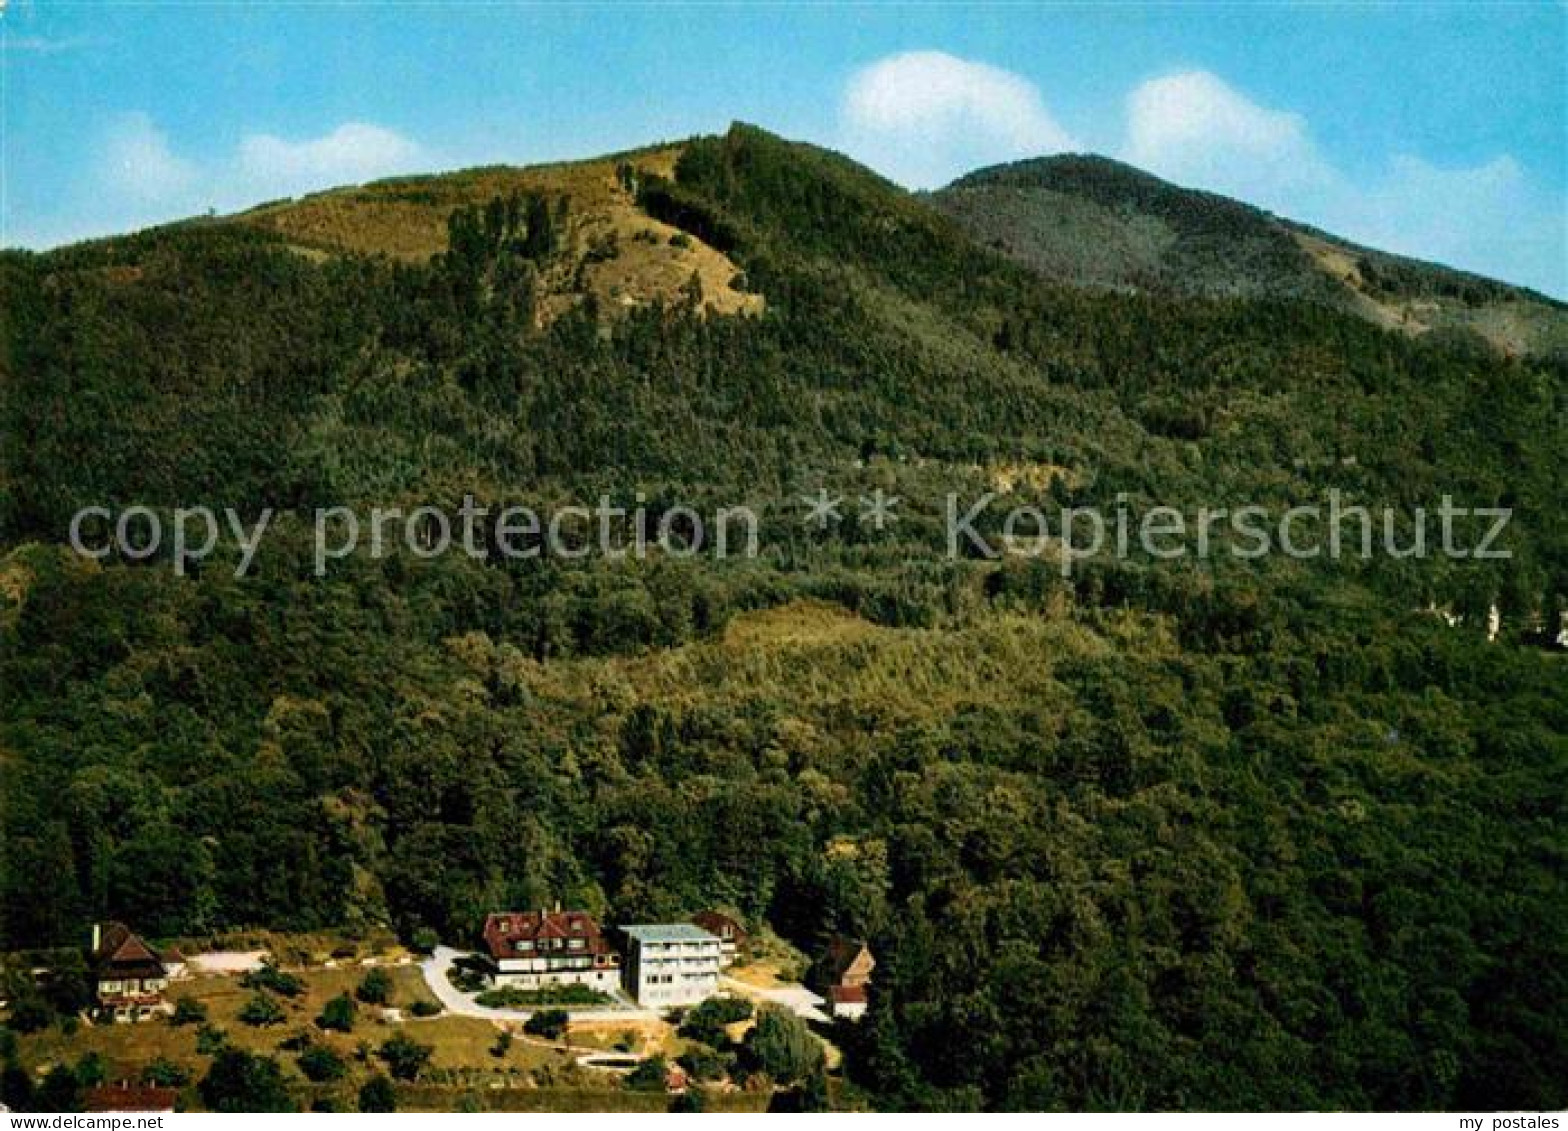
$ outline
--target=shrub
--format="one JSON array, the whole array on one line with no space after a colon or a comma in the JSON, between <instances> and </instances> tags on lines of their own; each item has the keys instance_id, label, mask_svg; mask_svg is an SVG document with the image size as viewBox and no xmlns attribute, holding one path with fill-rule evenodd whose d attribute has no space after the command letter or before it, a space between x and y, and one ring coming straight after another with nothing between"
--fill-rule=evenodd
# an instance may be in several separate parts
<instances>
[{"instance_id":1,"label":"shrub","mask_svg":"<svg viewBox=\"0 0 1568 1131\"><path fill-rule=\"evenodd\" d=\"M328 1001L316 1021L317 1026L326 1030L334 1030L346 1033L352 1031L357 1013L357 1005L353 998L344 993Z\"/></svg>"},{"instance_id":2,"label":"shrub","mask_svg":"<svg viewBox=\"0 0 1568 1131\"><path fill-rule=\"evenodd\" d=\"M788 1085L807 1077L821 1065L823 1058L822 1046L802 1020L785 1009L769 1006L759 1011L756 1024L747 1036L746 1049L756 1064L777 1082Z\"/></svg>"},{"instance_id":3,"label":"shrub","mask_svg":"<svg viewBox=\"0 0 1568 1131\"><path fill-rule=\"evenodd\" d=\"M33 1110L41 1112L79 1112L83 1109L84 1089L75 1072L64 1065L56 1065L47 1075L37 1091Z\"/></svg>"},{"instance_id":4,"label":"shrub","mask_svg":"<svg viewBox=\"0 0 1568 1131\"><path fill-rule=\"evenodd\" d=\"M276 999L267 994L258 992L248 999L237 1015L239 1020L248 1025L259 1027L281 1024L286 1018L285 1012Z\"/></svg>"},{"instance_id":5,"label":"shrub","mask_svg":"<svg viewBox=\"0 0 1568 1131\"><path fill-rule=\"evenodd\" d=\"M387 1076L378 1074L366 1082L359 1090L357 1107L359 1111L365 1113L387 1113L396 1111L396 1100L395 1089Z\"/></svg>"},{"instance_id":6,"label":"shrub","mask_svg":"<svg viewBox=\"0 0 1568 1131\"><path fill-rule=\"evenodd\" d=\"M215 1055L228 1046L227 1037L223 1030L209 1024L202 1024L196 1035L196 1051L202 1055Z\"/></svg>"},{"instance_id":7,"label":"shrub","mask_svg":"<svg viewBox=\"0 0 1568 1131\"><path fill-rule=\"evenodd\" d=\"M309 1080L315 1083L324 1083L340 1079L346 1074L346 1064L342 1057L329 1047L323 1044L314 1044L303 1051L298 1058L298 1066L302 1074Z\"/></svg>"},{"instance_id":8,"label":"shrub","mask_svg":"<svg viewBox=\"0 0 1568 1131\"><path fill-rule=\"evenodd\" d=\"M198 1088L203 1104L212 1112L267 1113L295 1111L280 1065L274 1059L255 1056L238 1049L225 1048L218 1054Z\"/></svg>"},{"instance_id":9,"label":"shrub","mask_svg":"<svg viewBox=\"0 0 1568 1131\"><path fill-rule=\"evenodd\" d=\"M467 967L455 965L448 969L447 974L448 981L461 992L471 994L479 993L485 990L486 980L482 973Z\"/></svg>"},{"instance_id":10,"label":"shrub","mask_svg":"<svg viewBox=\"0 0 1568 1131\"><path fill-rule=\"evenodd\" d=\"M42 983L41 990L49 1004L57 1013L68 1016L75 1016L78 1012L94 1003L93 986L80 954L72 951L69 955L61 957L50 974Z\"/></svg>"},{"instance_id":11,"label":"shrub","mask_svg":"<svg viewBox=\"0 0 1568 1131\"><path fill-rule=\"evenodd\" d=\"M246 988L269 991L288 997L294 997L301 993L304 987L302 981L294 975L282 970L273 963L268 962L259 967L244 974L240 982Z\"/></svg>"},{"instance_id":12,"label":"shrub","mask_svg":"<svg viewBox=\"0 0 1568 1131\"><path fill-rule=\"evenodd\" d=\"M108 1067L101 1053L90 1051L79 1060L75 1069L78 1080L87 1088L100 1086L106 1081Z\"/></svg>"},{"instance_id":13,"label":"shrub","mask_svg":"<svg viewBox=\"0 0 1568 1131\"><path fill-rule=\"evenodd\" d=\"M664 1057L656 1055L638 1064L625 1078L626 1088L637 1091L664 1091L667 1085L668 1065Z\"/></svg>"},{"instance_id":14,"label":"shrub","mask_svg":"<svg viewBox=\"0 0 1568 1131\"><path fill-rule=\"evenodd\" d=\"M182 997L177 999L171 1019L171 1024L178 1026L205 1023L208 1017L208 1010L205 1003L197 999L189 997Z\"/></svg>"},{"instance_id":15,"label":"shrub","mask_svg":"<svg viewBox=\"0 0 1568 1131\"><path fill-rule=\"evenodd\" d=\"M386 1063L393 1078L404 1080L414 1080L426 1066L433 1052L433 1047L415 1041L403 1034L398 1034L382 1044L378 1055Z\"/></svg>"},{"instance_id":16,"label":"shrub","mask_svg":"<svg viewBox=\"0 0 1568 1131\"><path fill-rule=\"evenodd\" d=\"M680 1035L717 1047L728 1042L723 1027L752 1018L754 1010L751 1003L742 998L728 997L714 997L706 1000L691 1010L686 1016L680 1028Z\"/></svg>"},{"instance_id":17,"label":"shrub","mask_svg":"<svg viewBox=\"0 0 1568 1131\"><path fill-rule=\"evenodd\" d=\"M693 1079L708 1081L719 1081L727 1074L732 1058L712 1049L699 1047L690 1049L678 1058L678 1062Z\"/></svg>"},{"instance_id":18,"label":"shrub","mask_svg":"<svg viewBox=\"0 0 1568 1131\"><path fill-rule=\"evenodd\" d=\"M31 1077L27 1070L12 1062L7 1064L0 1071L0 1100L13 1111L33 1111L35 1091Z\"/></svg>"},{"instance_id":19,"label":"shrub","mask_svg":"<svg viewBox=\"0 0 1568 1131\"><path fill-rule=\"evenodd\" d=\"M190 1074L185 1068L164 1057L160 1056L146 1065L140 1075L140 1081L145 1085L160 1087L178 1088L183 1087L190 1082Z\"/></svg>"},{"instance_id":20,"label":"shrub","mask_svg":"<svg viewBox=\"0 0 1568 1131\"><path fill-rule=\"evenodd\" d=\"M392 983L388 974L382 969L376 968L369 971L361 981L355 992L355 996L362 1002L369 1004L385 1005L391 998Z\"/></svg>"},{"instance_id":21,"label":"shrub","mask_svg":"<svg viewBox=\"0 0 1568 1131\"><path fill-rule=\"evenodd\" d=\"M706 1099L701 1089L690 1086L686 1091L674 1098L671 1102L669 1111L673 1113L701 1113L707 1110Z\"/></svg>"},{"instance_id":22,"label":"shrub","mask_svg":"<svg viewBox=\"0 0 1568 1131\"><path fill-rule=\"evenodd\" d=\"M13 1003L11 1007L8 1024L11 1028L20 1033L32 1033L48 1027L55 1020L55 1013L41 997L30 994Z\"/></svg>"},{"instance_id":23,"label":"shrub","mask_svg":"<svg viewBox=\"0 0 1568 1131\"><path fill-rule=\"evenodd\" d=\"M528 1009L539 1006L586 1006L604 1004L611 1000L608 995L591 987L578 984L567 984L531 990L511 987L488 990L478 995L476 1002L491 1008L509 1008Z\"/></svg>"},{"instance_id":24,"label":"shrub","mask_svg":"<svg viewBox=\"0 0 1568 1131\"><path fill-rule=\"evenodd\" d=\"M443 1007L437 1002L426 1000L417 1000L409 1008L409 1012L416 1017L432 1017L438 1015L443 1011Z\"/></svg>"},{"instance_id":25,"label":"shrub","mask_svg":"<svg viewBox=\"0 0 1568 1131\"><path fill-rule=\"evenodd\" d=\"M524 1024L524 1031L550 1040L556 1040L564 1034L569 1026L570 1016L565 1010L553 1008L539 1011L531 1015Z\"/></svg>"},{"instance_id":26,"label":"shrub","mask_svg":"<svg viewBox=\"0 0 1568 1131\"><path fill-rule=\"evenodd\" d=\"M809 1074L798 1087L776 1091L773 1095L768 1110L772 1112L803 1113L810 1112L824 1112L833 1110L825 1070L820 1066Z\"/></svg>"}]
</instances>

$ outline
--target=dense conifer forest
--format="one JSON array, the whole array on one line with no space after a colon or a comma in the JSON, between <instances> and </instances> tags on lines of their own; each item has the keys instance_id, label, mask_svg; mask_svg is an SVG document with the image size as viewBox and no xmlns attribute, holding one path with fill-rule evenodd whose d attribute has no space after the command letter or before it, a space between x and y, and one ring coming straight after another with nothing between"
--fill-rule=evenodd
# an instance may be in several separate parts
<instances>
[{"instance_id":1,"label":"dense conifer forest","mask_svg":"<svg viewBox=\"0 0 1568 1131\"><path fill-rule=\"evenodd\" d=\"M560 901L627 923L726 905L811 951L836 932L868 938L879 959L868 1019L840 1030L847 1080L877 1108L1544 1108L1568 1106L1568 678L1548 639L1568 586L1562 454L1568 447L1568 366L1548 356L1504 356L1468 339L1393 333L1312 298L1222 297L1067 287L995 252L933 207L840 157L741 127L685 144L670 174L621 170L644 212L733 258L762 314L706 314L701 292L611 312L591 297L542 317L577 219L564 196L504 194L451 215L449 248L429 261L306 253L275 232L234 220L200 220L44 254L0 254L0 539L0 947L20 952L77 945L89 919L126 918L154 938L200 937L240 928L427 931L466 941L488 910ZM1334 490L1365 506L1511 506L1510 560L1094 560L1064 576L1056 562L943 554L943 498L951 491L1057 505L1290 506ZM752 504L763 517L757 559L352 555L313 575L312 508L520 503L543 509L605 494L649 509ZM65 544L78 508L276 508L248 577L230 541L182 578L165 559L87 561ZM880 488L902 501L888 530L803 525L801 499L826 486L852 499Z\"/></svg>"}]
</instances>

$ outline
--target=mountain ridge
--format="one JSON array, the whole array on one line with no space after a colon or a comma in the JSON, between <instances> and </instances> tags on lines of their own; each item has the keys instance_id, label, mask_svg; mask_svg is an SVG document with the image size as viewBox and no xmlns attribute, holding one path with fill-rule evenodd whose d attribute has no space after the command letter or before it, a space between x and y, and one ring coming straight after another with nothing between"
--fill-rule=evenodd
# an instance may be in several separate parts
<instances>
[{"instance_id":1,"label":"mountain ridge","mask_svg":"<svg viewBox=\"0 0 1568 1131\"><path fill-rule=\"evenodd\" d=\"M1075 285L1116 289L1148 289L1176 294L1313 301L1329 304L1386 328L1417 336L1434 331L1475 335L1506 354L1561 354L1568 349L1568 305L1533 290L1439 264L1375 249L1221 194L1175 185L1141 169L1094 153L1040 157L973 170L925 198L981 241L1048 278Z\"/></svg>"},{"instance_id":2,"label":"mountain ridge","mask_svg":"<svg viewBox=\"0 0 1568 1131\"><path fill-rule=\"evenodd\" d=\"M1000 253L1054 284L1126 292L1145 290L1179 296L1315 302L1414 337L1432 333L1513 356L1568 357L1568 304L1518 284L1371 247L1223 194L1180 186L1142 169L1093 152L1050 155L976 168L932 192L908 193L850 157L819 149L952 221L976 243ZM701 135L582 159L533 165L487 165L429 174L407 174L270 201L215 218L196 217L163 225L236 224L278 234L303 255L380 254L408 262L424 261L446 249L447 219L455 210L507 192L534 192L572 203L572 223L539 315L551 319L590 295L603 311L681 301L697 280L700 307L721 314L757 313L765 301L723 249L648 212L636 180L670 180L681 155L706 138ZM768 131L737 122L732 130Z\"/></svg>"}]
</instances>

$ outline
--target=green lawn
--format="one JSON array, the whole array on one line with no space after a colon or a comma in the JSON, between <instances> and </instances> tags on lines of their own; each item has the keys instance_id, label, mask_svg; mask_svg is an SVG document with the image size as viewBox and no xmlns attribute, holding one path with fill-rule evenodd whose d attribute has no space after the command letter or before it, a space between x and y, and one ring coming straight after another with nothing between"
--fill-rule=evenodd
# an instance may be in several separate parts
<instances>
[{"instance_id":1,"label":"green lawn","mask_svg":"<svg viewBox=\"0 0 1568 1131\"><path fill-rule=\"evenodd\" d=\"M380 1007L360 1004L352 1033L324 1032L313 1024L326 1002L342 993L352 994L368 969L357 967L296 972L305 987L295 998L276 996L287 1018L280 1024L257 1028L238 1021L238 1013L255 991L243 986L239 977L198 977L171 986L170 999L193 998L207 1007L208 1023L223 1031L229 1043L253 1053L278 1057L288 1071L304 1103L321 1095L351 1106L360 1082L382 1068L373 1051L398 1031L434 1049L422 1083L455 1106L466 1093L488 1094L547 1085L591 1085L601 1078L576 1066L572 1056L561 1050L515 1039L500 1057L494 1054L499 1032L489 1021L443 1014L423 1019L406 1012L415 1001L434 1001L417 967L384 967L393 984L388 1006L401 1012L401 1022L389 1021ZM134 1024L81 1025L69 1036L58 1026L18 1038L19 1063L38 1075L57 1063L74 1063L93 1051L105 1059L110 1080L137 1078L148 1064L162 1057L186 1068L195 1082L206 1072L211 1058L196 1051L198 1025L176 1026L162 1017ZM295 1068L296 1054L279 1046L302 1033L336 1050L350 1064L348 1077L324 1088L309 1085ZM368 1046L369 1059L358 1059L362 1046Z\"/></svg>"}]
</instances>

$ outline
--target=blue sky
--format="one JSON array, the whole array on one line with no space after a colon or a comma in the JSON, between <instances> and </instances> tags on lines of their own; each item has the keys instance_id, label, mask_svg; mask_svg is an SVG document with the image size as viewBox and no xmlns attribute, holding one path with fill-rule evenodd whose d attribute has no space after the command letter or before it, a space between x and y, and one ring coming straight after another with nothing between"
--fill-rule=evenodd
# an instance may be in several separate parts
<instances>
[{"instance_id":1,"label":"blue sky","mask_svg":"<svg viewBox=\"0 0 1568 1131\"><path fill-rule=\"evenodd\" d=\"M1352 238L1568 295L1568 17L1560 4L1249 5L1245 4L641 5L80 3L4 0L4 244L36 247L393 173L587 155L722 128L735 118L843 150L909 186L932 187L976 165L1063 149L1091 150L1125 158L1179 182L1228 192Z\"/></svg>"}]
</instances>

